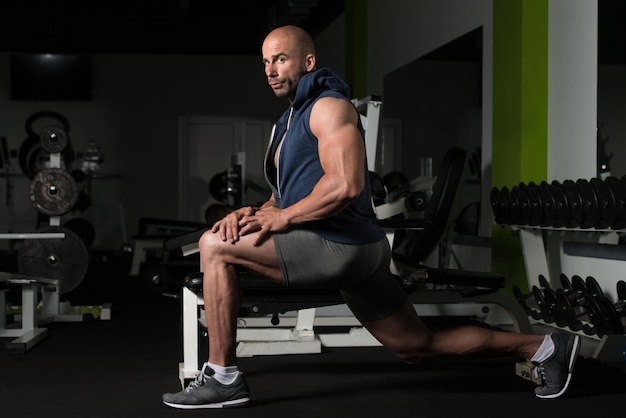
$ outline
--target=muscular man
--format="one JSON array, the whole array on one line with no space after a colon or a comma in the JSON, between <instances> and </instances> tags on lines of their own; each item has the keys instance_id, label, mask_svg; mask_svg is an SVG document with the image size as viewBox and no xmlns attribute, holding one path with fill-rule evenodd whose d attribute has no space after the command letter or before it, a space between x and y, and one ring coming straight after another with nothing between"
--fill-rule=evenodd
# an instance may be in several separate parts
<instances>
[{"instance_id":1,"label":"muscular man","mask_svg":"<svg viewBox=\"0 0 626 418\"><path fill-rule=\"evenodd\" d=\"M278 97L288 99L290 106L275 125L265 162L265 174L273 193L267 202L258 208L246 207L238 209L216 223L199 241L202 267L204 272L203 293L209 339L208 359L194 381L183 391L162 396L164 403L172 407L190 409L240 406L249 402L249 391L244 375L238 370L236 354L237 317L242 297L239 270L244 269L286 286L333 286L340 289L349 308L371 334L396 356L408 363L417 364L430 360L475 355L508 355L526 358L536 363L544 378L544 385L536 388L536 395L545 398L560 397L568 387L580 344L578 336L566 334L530 335L496 331L470 326L438 331L428 330L390 271L390 248L384 233L378 226L371 204L363 132L358 113L350 101L347 84L328 69L317 69L314 43L306 31L294 26L284 26L269 32L262 45L262 60L269 85Z\"/></svg>"}]
</instances>

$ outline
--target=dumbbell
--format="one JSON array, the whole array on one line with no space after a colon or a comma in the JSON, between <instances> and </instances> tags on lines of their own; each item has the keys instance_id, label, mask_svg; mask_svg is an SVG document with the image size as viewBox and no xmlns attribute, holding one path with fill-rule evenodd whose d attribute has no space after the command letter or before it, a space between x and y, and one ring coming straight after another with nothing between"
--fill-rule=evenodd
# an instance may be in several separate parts
<instances>
[{"instance_id":1,"label":"dumbbell","mask_svg":"<svg viewBox=\"0 0 626 418\"><path fill-rule=\"evenodd\" d=\"M550 285L544 275L539 275L538 278L539 286L533 286L530 294L524 295L514 289L518 301L524 308L529 316L537 320L543 320L544 322L561 324L561 318L554 315L556 298L555 292L551 289ZM531 307L527 302L527 300L531 300L531 297L535 307Z\"/></svg>"},{"instance_id":2,"label":"dumbbell","mask_svg":"<svg viewBox=\"0 0 626 418\"><path fill-rule=\"evenodd\" d=\"M548 323L555 323L560 326L564 326L563 318L559 316L555 316L556 300L556 294L551 288L545 276L539 274L538 278L539 286L533 286L530 293L526 294L522 293L518 286L513 287L514 297L524 309L529 317L536 320L542 320Z\"/></svg>"},{"instance_id":3,"label":"dumbbell","mask_svg":"<svg viewBox=\"0 0 626 418\"><path fill-rule=\"evenodd\" d=\"M575 331L582 330L585 334L590 335L596 334L601 335L606 331L607 326L600 307L598 301L602 296L601 290L594 279L590 275L585 282L580 276L573 275L571 285L566 276L562 274L561 277L562 288L556 290L558 316L562 318L569 328Z\"/></svg>"},{"instance_id":4,"label":"dumbbell","mask_svg":"<svg viewBox=\"0 0 626 418\"><path fill-rule=\"evenodd\" d=\"M607 324L607 332L611 334L624 334L624 325L622 321L622 318L626 317L626 282L620 280L617 284L617 302L613 303L606 297L601 298L599 301L600 308L602 312L604 319Z\"/></svg>"},{"instance_id":5,"label":"dumbbell","mask_svg":"<svg viewBox=\"0 0 626 418\"><path fill-rule=\"evenodd\" d=\"M560 280L561 288L568 294L575 292L586 292L587 288L584 280L580 276L576 275L573 276L571 282L565 274L560 274Z\"/></svg>"},{"instance_id":6,"label":"dumbbell","mask_svg":"<svg viewBox=\"0 0 626 418\"><path fill-rule=\"evenodd\" d=\"M558 303L557 292L549 287L540 288L534 285L533 290L533 294L540 311L543 320L547 323L553 323L560 327L568 325L567 317L563 313Z\"/></svg>"},{"instance_id":7,"label":"dumbbell","mask_svg":"<svg viewBox=\"0 0 626 418\"><path fill-rule=\"evenodd\" d=\"M522 307L526 311L526 315L536 320L543 319L543 316L536 301L538 300L534 293L542 291L537 286L533 286L532 292L528 293L523 293L517 285L513 285L513 295L515 299Z\"/></svg>"},{"instance_id":8,"label":"dumbbell","mask_svg":"<svg viewBox=\"0 0 626 418\"><path fill-rule=\"evenodd\" d=\"M541 313L538 309L534 303L535 299L533 292L528 293L524 294L518 286L514 285L512 289L513 291L514 297L518 303L522 306L528 316L536 320L541 319ZM528 301L532 301L534 306L529 305Z\"/></svg>"}]
</instances>

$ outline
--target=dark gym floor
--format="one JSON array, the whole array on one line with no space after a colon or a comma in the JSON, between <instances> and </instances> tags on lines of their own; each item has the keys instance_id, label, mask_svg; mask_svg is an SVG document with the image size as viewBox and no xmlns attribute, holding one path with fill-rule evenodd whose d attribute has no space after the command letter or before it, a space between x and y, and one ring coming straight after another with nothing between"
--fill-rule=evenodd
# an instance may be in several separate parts
<instances>
[{"instance_id":1,"label":"dark gym floor","mask_svg":"<svg viewBox=\"0 0 626 418\"><path fill-rule=\"evenodd\" d=\"M107 417L190 417L209 416L252 417L256 416L341 417L556 417L622 416L626 407L626 374L615 368L581 357L568 397L556 400L540 400L534 397L532 384L516 376L514 370L516 358L443 363L420 368L407 366L379 347L328 349L317 355L266 356L241 359L240 366L247 375L252 394L252 402L244 408L224 410L201 410L191 411L171 409L161 403L162 392L180 390L177 369L182 353L180 300L146 292L137 279L124 276L125 268L113 268L102 258L79 287L68 296L73 304L112 303L112 319L48 324L49 336L26 353L12 353L5 350L6 339L0 339L0 417L92 418Z\"/></svg>"}]
</instances>

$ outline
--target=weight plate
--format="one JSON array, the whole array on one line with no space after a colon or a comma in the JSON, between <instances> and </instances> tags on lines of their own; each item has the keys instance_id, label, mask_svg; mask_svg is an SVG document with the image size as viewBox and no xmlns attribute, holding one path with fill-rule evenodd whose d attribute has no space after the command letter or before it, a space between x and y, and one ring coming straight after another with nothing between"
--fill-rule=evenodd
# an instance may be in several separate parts
<instances>
[{"instance_id":1,"label":"weight plate","mask_svg":"<svg viewBox=\"0 0 626 418\"><path fill-rule=\"evenodd\" d=\"M617 334L621 335L624 334L624 326L619 315L614 306L610 300L604 297L597 300L602 315L603 321L606 327L606 332L609 334Z\"/></svg>"},{"instance_id":2,"label":"weight plate","mask_svg":"<svg viewBox=\"0 0 626 418\"><path fill-rule=\"evenodd\" d=\"M622 280L619 280L616 284L617 295L618 301L626 301L626 281Z\"/></svg>"},{"instance_id":3,"label":"weight plate","mask_svg":"<svg viewBox=\"0 0 626 418\"><path fill-rule=\"evenodd\" d=\"M582 294L586 294L587 292L587 288L585 282L581 277L577 275L573 275L572 278L572 288L574 292L578 292Z\"/></svg>"},{"instance_id":4,"label":"weight plate","mask_svg":"<svg viewBox=\"0 0 626 418\"><path fill-rule=\"evenodd\" d=\"M527 313L528 313L529 308L526 302L526 298L521 290L517 285L513 285L512 289L515 300L524 308Z\"/></svg>"},{"instance_id":5,"label":"weight plate","mask_svg":"<svg viewBox=\"0 0 626 418\"><path fill-rule=\"evenodd\" d=\"M616 192L616 196L618 200L618 208L619 212L620 222L626 225L626 176L622 176L624 177L618 179L615 183L616 187L615 188ZM626 226L623 227L626 228Z\"/></svg>"},{"instance_id":6,"label":"weight plate","mask_svg":"<svg viewBox=\"0 0 626 418\"><path fill-rule=\"evenodd\" d=\"M226 196L224 192L227 187L227 171L223 171L216 174L212 177L209 183L209 192L212 197L219 202L223 202L226 200ZM390 189L385 185L388 193Z\"/></svg>"},{"instance_id":7,"label":"weight plate","mask_svg":"<svg viewBox=\"0 0 626 418\"><path fill-rule=\"evenodd\" d=\"M622 229L626 228L626 190L624 189L624 185L620 180L612 176L606 178L604 181L611 189L614 200L614 213L612 218L614 221L609 223L609 227L613 229Z\"/></svg>"},{"instance_id":8,"label":"weight plate","mask_svg":"<svg viewBox=\"0 0 626 418\"><path fill-rule=\"evenodd\" d=\"M592 178L589 182L593 189L598 204L599 220L595 227L601 229L608 228L609 224L607 216L611 217L613 215L609 212L613 211L615 203L611 187L605 187L603 181L598 178ZM603 197L602 193L603 189L606 194L606 201L603 201Z\"/></svg>"},{"instance_id":9,"label":"weight plate","mask_svg":"<svg viewBox=\"0 0 626 418\"><path fill-rule=\"evenodd\" d=\"M508 188L505 185L500 191L498 200L499 206L499 212L500 218L503 224L510 224L510 193Z\"/></svg>"},{"instance_id":10,"label":"weight plate","mask_svg":"<svg viewBox=\"0 0 626 418\"><path fill-rule=\"evenodd\" d=\"M496 223L500 224L504 223L502 221L501 215L499 198L500 196L500 190L495 186L491 188L490 197L490 202L495 221Z\"/></svg>"},{"instance_id":11,"label":"weight plate","mask_svg":"<svg viewBox=\"0 0 626 418\"><path fill-rule=\"evenodd\" d=\"M569 279L564 273L560 274L560 280L561 288L567 293L572 293L573 291L572 284Z\"/></svg>"},{"instance_id":12,"label":"weight plate","mask_svg":"<svg viewBox=\"0 0 626 418\"><path fill-rule=\"evenodd\" d=\"M59 122L65 132L69 132L70 128L70 124L66 117L59 113L54 111L40 111L34 113L28 117L25 123L25 129L29 137L36 137L39 130L35 127L35 122L40 120L53 119Z\"/></svg>"},{"instance_id":13,"label":"weight plate","mask_svg":"<svg viewBox=\"0 0 626 418\"><path fill-rule=\"evenodd\" d=\"M369 181L371 194L374 205L377 206L384 204L387 196L387 193L381 176L373 171L369 171ZM78 170L81 174L83 172Z\"/></svg>"},{"instance_id":14,"label":"weight plate","mask_svg":"<svg viewBox=\"0 0 626 418\"><path fill-rule=\"evenodd\" d=\"M50 168L50 153L44 150L38 137L27 137L20 146L18 153L18 160L21 170L28 178L32 179L37 173L46 168ZM71 167L75 157L71 144L61 153L61 167Z\"/></svg>"},{"instance_id":15,"label":"weight plate","mask_svg":"<svg viewBox=\"0 0 626 418\"><path fill-rule=\"evenodd\" d=\"M555 180L551 183L552 193L554 200L556 217L555 221L554 226L558 228L565 227L569 225L571 220L569 206L569 204L565 190L562 184Z\"/></svg>"},{"instance_id":16,"label":"weight plate","mask_svg":"<svg viewBox=\"0 0 626 418\"><path fill-rule=\"evenodd\" d=\"M55 279L59 281L60 293L64 294L76 288L83 280L87 272L89 264L89 253L86 246L79 236L67 228L55 226L49 226L36 231L42 233L65 233L65 238L41 239L26 239L20 245L17 256L19 272L23 274L42 278Z\"/></svg>"},{"instance_id":17,"label":"weight plate","mask_svg":"<svg viewBox=\"0 0 626 418\"><path fill-rule=\"evenodd\" d=\"M569 204L570 216L570 227L578 227L582 228L587 227L586 224L585 212L584 209L582 199L580 192L576 184L573 180L566 180L562 183L565 189Z\"/></svg>"},{"instance_id":18,"label":"weight plate","mask_svg":"<svg viewBox=\"0 0 626 418\"><path fill-rule=\"evenodd\" d=\"M65 223L63 226L71 230L79 236L83 241L88 248L92 246L96 236L96 232L95 228L91 222L84 218L73 218Z\"/></svg>"},{"instance_id":19,"label":"weight plate","mask_svg":"<svg viewBox=\"0 0 626 418\"><path fill-rule=\"evenodd\" d=\"M577 316L571 301L563 289L557 289L556 292L557 317L569 326L573 326L577 321Z\"/></svg>"},{"instance_id":20,"label":"weight plate","mask_svg":"<svg viewBox=\"0 0 626 418\"><path fill-rule=\"evenodd\" d=\"M69 172L59 168L48 168L37 173L31 182L29 196L32 204L42 214L53 216L60 216L70 211L76 202L78 195L78 187L76 182Z\"/></svg>"},{"instance_id":21,"label":"weight plate","mask_svg":"<svg viewBox=\"0 0 626 418\"><path fill-rule=\"evenodd\" d=\"M70 139L66 131L62 127L56 126L46 126L41 132L39 137L43 149L50 153L57 153L61 152L65 150L69 144Z\"/></svg>"},{"instance_id":22,"label":"weight plate","mask_svg":"<svg viewBox=\"0 0 626 418\"><path fill-rule=\"evenodd\" d=\"M543 290L539 289L537 286L533 286L532 292L535 299L536 304L539 309L541 313L542 319L547 322L551 322L552 318L549 307L544 295Z\"/></svg>"},{"instance_id":23,"label":"weight plate","mask_svg":"<svg viewBox=\"0 0 626 418\"><path fill-rule=\"evenodd\" d=\"M576 183L580 191L582 199L584 212L588 227L598 227L601 223L601 216L597 197L594 186L586 179L578 179Z\"/></svg>"},{"instance_id":24,"label":"weight plate","mask_svg":"<svg viewBox=\"0 0 626 418\"><path fill-rule=\"evenodd\" d=\"M551 288L551 287L544 275L539 275L538 278L539 286L542 290L543 289Z\"/></svg>"},{"instance_id":25,"label":"weight plate","mask_svg":"<svg viewBox=\"0 0 626 418\"><path fill-rule=\"evenodd\" d=\"M70 131L70 126L69 122L62 114L52 111L40 111L34 113L28 117L25 123L25 129L27 133L27 137L20 146L18 154L18 161L23 173L31 179L40 171L45 168L50 167L50 153L43 148L40 137L41 128L34 125L49 126L60 126L66 134ZM75 157L71 143L69 143L62 152L62 159L61 163L62 167L70 167Z\"/></svg>"},{"instance_id":26,"label":"weight plate","mask_svg":"<svg viewBox=\"0 0 626 418\"><path fill-rule=\"evenodd\" d=\"M532 216L532 208L529 194L528 193L528 188L525 184L521 183L517 188L517 193L519 200L520 213L519 222L520 225L528 225Z\"/></svg>"},{"instance_id":27,"label":"weight plate","mask_svg":"<svg viewBox=\"0 0 626 418\"><path fill-rule=\"evenodd\" d=\"M547 288L543 290L544 298L547 308L548 318L543 318L547 320L549 319L554 322L560 321L558 310L557 299L556 293L553 289Z\"/></svg>"},{"instance_id":28,"label":"weight plate","mask_svg":"<svg viewBox=\"0 0 626 418\"><path fill-rule=\"evenodd\" d=\"M596 188L598 199L601 216L603 220L608 226L615 225L619 218L619 213L617 210L617 203L611 182L606 180L602 181L595 179L593 184Z\"/></svg>"},{"instance_id":29,"label":"weight plate","mask_svg":"<svg viewBox=\"0 0 626 418\"><path fill-rule=\"evenodd\" d=\"M543 220L540 226L548 227L552 227L556 226L557 220L556 205L555 198L553 194L552 187L546 182L544 181L540 183L539 187L541 199L543 206Z\"/></svg>"},{"instance_id":30,"label":"weight plate","mask_svg":"<svg viewBox=\"0 0 626 418\"><path fill-rule=\"evenodd\" d=\"M601 337L606 333L609 326L606 316L602 314L602 309L594 298L586 294L585 299L584 306L588 320L591 323L596 334Z\"/></svg>"},{"instance_id":31,"label":"weight plate","mask_svg":"<svg viewBox=\"0 0 626 418\"><path fill-rule=\"evenodd\" d=\"M597 299L604 297L603 291L602 291L601 287L595 278L591 276L588 276L585 280L586 290L587 288L587 294Z\"/></svg>"},{"instance_id":32,"label":"weight plate","mask_svg":"<svg viewBox=\"0 0 626 418\"><path fill-rule=\"evenodd\" d=\"M512 225L519 224L520 218L520 212L519 193L518 189L514 186L508 196L509 200L508 224Z\"/></svg>"},{"instance_id":33,"label":"weight plate","mask_svg":"<svg viewBox=\"0 0 626 418\"><path fill-rule=\"evenodd\" d=\"M544 214L543 207L543 203L539 187L533 182L529 182L527 186L528 194L530 199L531 207L531 217L528 223L531 226L537 226L543 223Z\"/></svg>"}]
</instances>

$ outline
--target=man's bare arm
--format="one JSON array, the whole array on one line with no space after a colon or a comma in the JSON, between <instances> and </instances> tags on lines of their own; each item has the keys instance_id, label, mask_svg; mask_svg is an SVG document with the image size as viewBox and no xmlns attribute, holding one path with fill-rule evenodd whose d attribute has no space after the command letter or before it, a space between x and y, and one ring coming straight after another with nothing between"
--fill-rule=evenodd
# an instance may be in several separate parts
<instances>
[{"instance_id":1,"label":"man's bare arm","mask_svg":"<svg viewBox=\"0 0 626 418\"><path fill-rule=\"evenodd\" d=\"M283 231L291 226L330 217L338 213L360 194L365 185L363 166L365 159L365 147L357 123L359 115L351 104L345 100L334 98L321 98L314 106L311 113L310 126L311 130L318 140L319 157L324 173L309 195L291 206L282 210L271 206L260 209L252 216L243 218L247 225L241 228L240 234L259 232L256 243L260 242L271 232Z\"/></svg>"}]
</instances>

